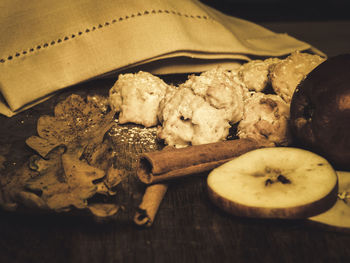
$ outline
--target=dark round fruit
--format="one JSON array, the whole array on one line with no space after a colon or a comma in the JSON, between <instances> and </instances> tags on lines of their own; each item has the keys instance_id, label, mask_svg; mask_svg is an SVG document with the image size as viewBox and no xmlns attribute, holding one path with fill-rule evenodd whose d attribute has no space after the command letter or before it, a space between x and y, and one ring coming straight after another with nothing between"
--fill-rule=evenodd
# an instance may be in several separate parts
<instances>
[{"instance_id":1,"label":"dark round fruit","mask_svg":"<svg viewBox=\"0 0 350 263\"><path fill-rule=\"evenodd\" d=\"M344 54L328 59L313 70L299 85L294 92L291 103L290 114L290 123L293 135L297 142L303 147L318 153L322 155L326 158L338 169L350 170L350 54Z\"/></svg>"}]
</instances>

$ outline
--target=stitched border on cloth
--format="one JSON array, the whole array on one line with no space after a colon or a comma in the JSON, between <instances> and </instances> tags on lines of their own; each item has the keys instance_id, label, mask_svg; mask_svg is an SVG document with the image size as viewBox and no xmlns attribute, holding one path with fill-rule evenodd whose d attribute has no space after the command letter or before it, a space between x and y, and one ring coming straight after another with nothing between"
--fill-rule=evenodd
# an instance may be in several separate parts
<instances>
[{"instance_id":1,"label":"stitched border on cloth","mask_svg":"<svg viewBox=\"0 0 350 263\"><path fill-rule=\"evenodd\" d=\"M151 14L171 14L194 19L204 19L206 20L211 19L207 16L203 15L193 15L185 14L172 10L155 10L139 12L136 14L126 15L126 16L111 20L98 25L87 28L76 33L67 34L66 36L38 45L34 47L29 48L25 50L19 51L4 58L0 58L0 63L4 63L12 60L19 57L47 48L57 45L63 42L68 41L75 38L96 30L115 24L115 23L125 21L132 18L143 16Z\"/></svg>"}]
</instances>

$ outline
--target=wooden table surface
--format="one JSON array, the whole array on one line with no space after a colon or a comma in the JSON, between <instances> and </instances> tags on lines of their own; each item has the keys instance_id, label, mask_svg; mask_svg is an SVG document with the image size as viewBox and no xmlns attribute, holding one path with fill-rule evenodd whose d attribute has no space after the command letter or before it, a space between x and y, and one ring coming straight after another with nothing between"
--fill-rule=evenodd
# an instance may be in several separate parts
<instances>
[{"instance_id":1,"label":"wooden table surface","mask_svg":"<svg viewBox=\"0 0 350 263\"><path fill-rule=\"evenodd\" d=\"M171 184L152 227L148 228L137 227L130 219L105 223L97 223L85 217L73 217L50 215L23 215L0 211L0 262L156 262L299 262L350 262L350 234L301 221L257 220L233 217L216 208L208 199L204 175L179 181ZM312 44L331 56L343 53L350 53L350 20L343 19L327 21L269 21L259 23L275 31L287 33ZM39 115L52 113L53 106L60 94L49 100L11 118L0 116L0 148L10 146L11 160L5 164L14 167L32 154L23 141L28 137L35 134L36 121ZM81 85L76 89L87 89L92 86L98 86L107 90L114 83L114 79L95 80Z\"/></svg>"}]
</instances>

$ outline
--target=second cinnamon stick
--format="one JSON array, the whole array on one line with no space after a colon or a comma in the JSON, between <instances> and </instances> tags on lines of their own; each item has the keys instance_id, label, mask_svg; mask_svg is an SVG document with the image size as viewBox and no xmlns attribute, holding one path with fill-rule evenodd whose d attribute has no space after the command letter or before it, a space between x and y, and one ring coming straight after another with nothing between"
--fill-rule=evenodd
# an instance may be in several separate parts
<instances>
[{"instance_id":1,"label":"second cinnamon stick","mask_svg":"<svg viewBox=\"0 0 350 263\"><path fill-rule=\"evenodd\" d=\"M250 139L235 139L237 140L232 140L200 145L191 146L184 148L151 152L146 153L141 156L137 173L138 176L141 181L147 184L157 183L182 177L192 174L197 174L203 172L209 171L228 161L244 153L262 147L257 141Z\"/></svg>"}]
</instances>

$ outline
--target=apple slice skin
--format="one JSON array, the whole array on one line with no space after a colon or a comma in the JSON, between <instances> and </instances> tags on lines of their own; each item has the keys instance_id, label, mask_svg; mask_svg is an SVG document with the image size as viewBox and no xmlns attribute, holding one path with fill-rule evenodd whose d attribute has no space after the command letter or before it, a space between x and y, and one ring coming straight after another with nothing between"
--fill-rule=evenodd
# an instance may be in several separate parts
<instances>
[{"instance_id":1,"label":"apple slice skin","mask_svg":"<svg viewBox=\"0 0 350 263\"><path fill-rule=\"evenodd\" d=\"M350 207L348 203L349 197L348 195L350 191L350 171L337 171L339 188L338 193L339 191L339 197L337 201L334 206L325 212L309 218L308 219L312 222L320 224L334 228L335 230L350 231ZM345 197L341 197L344 193Z\"/></svg>"},{"instance_id":2,"label":"apple slice skin","mask_svg":"<svg viewBox=\"0 0 350 263\"><path fill-rule=\"evenodd\" d=\"M241 217L260 218L285 219L303 219L317 215L331 208L337 200L338 188L338 180L335 172L333 170L334 182L332 182L333 186L330 191L321 198L312 202L303 204L301 205L284 207L262 206L250 206L246 204L242 204L239 200L231 200L220 194L211 187L209 181L210 173L208 177L207 190L209 198L212 202L223 210L233 215ZM264 150L267 148L261 148L263 149L253 150L254 152ZM288 148L286 147L275 147L269 149ZM327 160L323 161L329 164ZM296 150L305 151L301 149ZM215 169L221 168L219 167Z\"/></svg>"},{"instance_id":3,"label":"apple slice skin","mask_svg":"<svg viewBox=\"0 0 350 263\"><path fill-rule=\"evenodd\" d=\"M290 123L291 131L296 142L301 147L314 151L328 159L336 169L345 170L350 170L350 93L350 54L343 54L328 59L313 70L299 85L296 89L293 95L290 107Z\"/></svg>"},{"instance_id":4,"label":"apple slice skin","mask_svg":"<svg viewBox=\"0 0 350 263\"><path fill-rule=\"evenodd\" d=\"M314 203L300 206L290 207L288 209L282 208L268 208L248 206L233 202L224 197L217 194L213 189L208 186L208 194L211 201L223 210L233 215L241 217L258 218L285 219L303 219L317 215L322 213L328 210L333 206L337 199L337 187L334 187L332 191L328 195Z\"/></svg>"}]
</instances>

